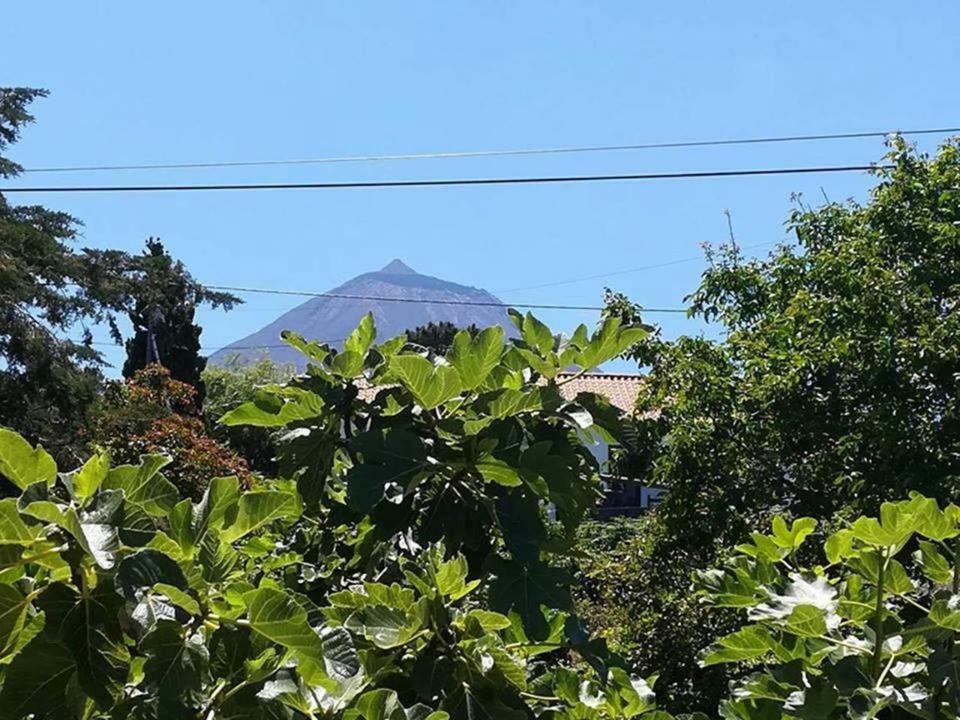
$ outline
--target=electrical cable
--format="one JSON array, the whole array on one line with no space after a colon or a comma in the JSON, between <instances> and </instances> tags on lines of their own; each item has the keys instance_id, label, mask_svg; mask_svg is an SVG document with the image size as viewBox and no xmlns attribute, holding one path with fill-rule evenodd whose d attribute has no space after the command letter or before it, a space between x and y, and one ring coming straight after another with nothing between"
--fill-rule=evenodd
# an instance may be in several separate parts
<instances>
[{"instance_id":1,"label":"electrical cable","mask_svg":"<svg viewBox=\"0 0 960 720\"><path fill-rule=\"evenodd\" d=\"M217 161L197 162L70 166L27 168L22 173L39 173L181 169L278 166L441 159L451 159L611 152L665 149L787 143L884 137L894 134L905 136L960 133L960 127L942 128L880 131L850 132L685 141L674 141L625 144L485 150L473 151L433 152L384 155L366 155L266 160Z\"/></svg>"},{"instance_id":2,"label":"electrical cable","mask_svg":"<svg viewBox=\"0 0 960 720\"><path fill-rule=\"evenodd\" d=\"M407 188L432 187L555 184L568 184L602 182L695 179L859 172L893 169L892 165L862 165L826 166L670 172L590 175L507 177L364 181L207 184L68 186L2 187L0 193L84 193L169 192L279 190Z\"/></svg>"}]
</instances>

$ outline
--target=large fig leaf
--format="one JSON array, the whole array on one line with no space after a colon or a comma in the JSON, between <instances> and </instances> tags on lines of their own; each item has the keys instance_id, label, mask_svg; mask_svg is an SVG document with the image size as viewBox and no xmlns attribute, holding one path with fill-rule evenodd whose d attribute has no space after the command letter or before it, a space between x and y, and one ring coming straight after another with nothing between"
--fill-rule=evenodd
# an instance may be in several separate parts
<instances>
[{"instance_id":1,"label":"large fig leaf","mask_svg":"<svg viewBox=\"0 0 960 720\"><path fill-rule=\"evenodd\" d=\"M7 668L0 697L0 719L19 720L32 714L38 717L55 716L67 706L66 690L76 669L73 656L62 644L39 637L28 644Z\"/></svg>"},{"instance_id":2,"label":"large fig leaf","mask_svg":"<svg viewBox=\"0 0 960 720\"><path fill-rule=\"evenodd\" d=\"M5 477L23 491L31 485L40 482L50 486L56 479L57 467L52 457L40 446L33 448L24 438L14 431L0 427L0 476Z\"/></svg>"},{"instance_id":3,"label":"large fig leaf","mask_svg":"<svg viewBox=\"0 0 960 720\"><path fill-rule=\"evenodd\" d=\"M306 610L284 592L273 588L261 588L247 593L243 599L247 609L248 621L251 629L268 640L290 651L298 661L298 666L305 679L312 684L319 684L328 679L325 671L322 640L308 623Z\"/></svg>"},{"instance_id":4,"label":"large fig leaf","mask_svg":"<svg viewBox=\"0 0 960 720\"><path fill-rule=\"evenodd\" d=\"M504 331L499 325L484 329L473 338L466 330L459 331L454 338L450 361L459 373L462 384L465 389L472 390L480 386L498 363L503 350Z\"/></svg>"},{"instance_id":5,"label":"large fig leaf","mask_svg":"<svg viewBox=\"0 0 960 720\"><path fill-rule=\"evenodd\" d=\"M299 517L302 507L299 498L295 492L280 490L265 490L263 491L247 492L240 497L236 519L223 533L223 539L227 542L233 542L278 520L294 520Z\"/></svg>"},{"instance_id":6,"label":"large fig leaf","mask_svg":"<svg viewBox=\"0 0 960 720\"><path fill-rule=\"evenodd\" d=\"M433 409L462 393L463 388L458 371L450 365L441 365L435 366L425 358L418 355L398 355L390 359L390 366L402 383L414 397L419 405L427 410Z\"/></svg>"},{"instance_id":7,"label":"large fig leaf","mask_svg":"<svg viewBox=\"0 0 960 720\"><path fill-rule=\"evenodd\" d=\"M167 515L179 499L176 487L160 474L160 470L172 461L168 455L153 454L142 456L140 465L123 465L111 470L103 482L103 489L117 489L123 491L127 501L141 507L148 513L155 516Z\"/></svg>"}]
</instances>

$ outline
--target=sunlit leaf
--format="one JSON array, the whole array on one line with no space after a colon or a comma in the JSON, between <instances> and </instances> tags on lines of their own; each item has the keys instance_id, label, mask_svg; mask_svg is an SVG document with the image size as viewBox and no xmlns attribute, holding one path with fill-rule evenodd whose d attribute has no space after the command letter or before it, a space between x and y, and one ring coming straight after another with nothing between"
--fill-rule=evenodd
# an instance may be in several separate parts
<instances>
[{"instance_id":1,"label":"sunlit leaf","mask_svg":"<svg viewBox=\"0 0 960 720\"><path fill-rule=\"evenodd\" d=\"M758 625L749 625L720 639L714 649L705 656L702 662L704 666L755 659L768 654L774 647L774 642L769 632L765 627Z\"/></svg>"},{"instance_id":2,"label":"sunlit leaf","mask_svg":"<svg viewBox=\"0 0 960 720\"><path fill-rule=\"evenodd\" d=\"M786 619L785 629L793 634L808 637L818 637L828 632L823 609L810 605L797 605Z\"/></svg>"},{"instance_id":3,"label":"sunlit leaf","mask_svg":"<svg viewBox=\"0 0 960 720\"><path fill-rule=\"evenodd\" d=\"M462 384L465 389L472 390L480 386L498 363L503 350L504 331L499 325L484 329L473 338L466 330L461 330L455 335L449 361L459 373Z\"/></svg>"},{"instance_id":4,"label":"sunlit leaf","mask_svg":"<svg viewBox=\"0 0 960 720\"><path fill-rule=\"evenodd\" d=\"M224 532L222 536L226 542L233 542L278 520L294 520L299 517L302 507L296 493L280 490L264 490L245 493L240 497L235 521Z\"/></svg>"},{"instance_id":5,"label":"sunlit leaf","mask_svg":"<svg viewBox=\"0 0 960 720\"><path fill-rule=\"evenodd\" d=\"M521 485L522 481L517 470L504 461L491 456L488 456L476 462L475 467L486 481L496 483L508 487L513 487Z\"/></svg>"},{"instance_id":6,"label":"sunlit leaf","mask_svg":"<svg viewBox=\"0 0 960 720\"><path fill-rule=\"evenodd\" d=\"M176 487L163 477L160 470L171 462L172 458L166 455L153 454L142 456L140 465L124 465L111 469L103 483L104 489L113 489L122 490L127 501L141 507L151 515L166 515L178 501L178 493Z\"/></svg>"},{"instance_id":7,"label":"sunlit leaf","mask_svg":"<svg viewBox=\"0 0 960 720\"><path fill-rule=\"evenodd\" d=\"M428 411L435 408L460 394L463 389L459 374L455 368L449 365L441 365L435 366L425 358L418 355L397 355L390 359L390 366L404 386L409 390L419 405Z\"/></svg>"},{"instance_id":8,"label":"sunlit leaf","mask_svg":"<svg viewBox=\"0 0 960 720\"><path fill-rule=\"evenodd\" d=\"M343 349L348 352L354 352L362 358L366 353L375 339L376 334L374 322L372 313L368 312L361 319L358 325L350 334L344 342Z\"/></svg>"},{"instance_id":9,"label":"sunlit leaf","mask_svg":"<svg viewBox=\"0 0 960 720\"><path fill-rule=\"evenodd\" d=\"M41 529L35 526L28 527L21 518L17 505L17 501L11 497L0 500L0 544L29 545L41 535Z\"/></svg>"},{"instance_id":10,"label":"sunlit leaf","mask_svg":"<svg viewBox=\"0 0 960 720\"><path fill-rule=\"evenodd\" d=\"M536 349L541 355L547 355L553 348L554 342L554 338L549 328L529 312L523 317L522 328L522 333L524 341L532 348Z\"/></svg>"},{"instance_id":11,"label":"sunlit leaf","mask_svg":"<svg viewBox=\"0 0 960 720\"><path fill-rule=\"evenodd\" d=\"M954 570L946 559L938 550L936 546L930 542L920 541L919 544L920 549L917 553L916 558L924 574L933 581L940 584L947 584L952 582Z\"/></svg>"},{"instance_id":12,"label":"sunlit leaf","mask_svg":"<svg viewBox=\"0 0 960 720\"><path fill-rule=\"evenodd\" d=\"M281 392L269 392L264 390L257 393L254 400L240 405L222 416L218 422L227 426L238 426L245 425L269 428L283 427L296 421L312 419L320 415L324 409L322 397L302 388L287 387Z\"/></svg>"},{"instance_id":13,"label":"sunlit leaf","mask_svg":"<svg viewBox=\"0 0 960 720\"><path fill-rule=\"evenodd\" d=\"M71 476L74 497L81 503L92 496L100 487L107 476L110 462L109 454L104 451L98 451L92 455L82 467Z\"/></svg>"},{"instance_id":14,"label":"sunlit leaf","mask_svg":"<svg viewBox=\"0 0 960 720\"><path fill-rule=\"evenodd\" d=\"M57 466L52 457L39 444L35 449L19 434L9 429L0 427L0 474L22 490L35 483L51 484L56 480Z\"/></svg>"},{"instance_id":15,"label":"sunlit leaf","mask_svg":"<svg viewBox=\"0 0 960 720\"><path fill-rule=\"evenodd\" d=\"M812 518L799 518L793 521L789 529L781 516L776 516L773 520L773 540L778 546L790 550L796 550L815 529L817 524L816 520Z\"/></svg>"},{"instance_id":16,"label":"sunlit leaf","mask_svg":"<svg viewBox=\"0 0 960 720\"><path fill-rule=\"evenodd\" d=\"M261 588L245 595L243 599L247 609L247 617L251 629L268 640L292 652L298 659L308 681L321 681L326 678L323 653L323 645L320 638L307 622L307 612L289 596L279 590L268 588Z\"/></svg>"}]
</instances>

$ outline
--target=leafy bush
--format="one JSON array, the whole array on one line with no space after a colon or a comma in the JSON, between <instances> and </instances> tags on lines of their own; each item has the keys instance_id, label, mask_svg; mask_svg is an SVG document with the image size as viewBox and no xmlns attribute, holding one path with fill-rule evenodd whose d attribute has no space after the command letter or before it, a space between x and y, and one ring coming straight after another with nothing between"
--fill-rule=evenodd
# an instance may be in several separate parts
<instances>
[{"instance_id":1,"label":"leafy bush","mask_svg":"<svg viewBox=\"0 0 960 720\"><path fill-rule=\"evenodd\" d=\"M530 315L516 319L524 339L505 347L500 327L458 336L449 355L433 364L420 355L401 351L403 337L376 346L369 315L338 352L291 335L287 339L313 359L306 375L266 391L227 414L225 422L288 428L281 461L288 480L266 481L245 492L235 477L212 479L200 501L183 500L162 473L170 458L147 454L138 464L109 468L107 456L98 453L76 472L59 474L51 456L9 431L0 431L0 472L21 495L0 501L0 605L0 717L67 718L336 718L344 720L426 720L537 717L572 720L668 716L653 710L652 678L638 679L617 666L571 612L568 577L555 564L556 555L570 551L580 521L597 497L597 466L580 439L583 432L616 433L620 419L602 399L586 395L565 403L553 378L561 366L593 367L635 341L638 331L609 321L590 338L584 328L564 345ZM546 541L545 502L554 503L564 531ZM358 395L370 382L378 390L369 402Z\"/></svg>"},{"instance_id":2,"label":"leafy bush","mask_svg":"<svg viewBox=\"0 0 960 720\"><path fill-rule=\"evenodd\" d=\"M726 693L728 676L723 667L702 668L698 662L703 650L717 637L737 627L736 617L730 612L719 612L705 606L694 593L692 567L709 565L709 559L691 557L689 552L666 542L660 518L653 512L640 518L623 518L585 523L580 532L574 591L578 614L585 618L591 632L608 642L611 650L621 655L631 669L642 675L659 673L656 689L658 703L674 710L713 712Z\"/></svg>"},{"instance_id":3,"label":"leafy bush","mask_svg":"<svg viewBox=\"0 0 960 720\"><path fill-rule=\"evenodd\" d=\"M718 552L769 526L770 516L779 512L827 521L842 513L852 516L877 512L884 501L900 499L912 489L943 502L956 497L960 475L960 352L960 193L960 144L948 140L933 158L920 154L896 138L868 202L829 202L816 209L799 200L787 223L797 242L780 246L763 259L746 259L733 244L708 254L709 265L690 301L691 313L723 327L718 340L690 336L667 340L653 332L627 351L647 372L638 396L634 442L614 459L615 472L667 488L658 512L665 528L646 555L664 570L641 596L640 607L656 601L655 619L667 625L656 634L637 634L646 644L677 629L674 654L665 643L659 692L667 692L674 669L690 668L697 630L702 612L685 591L687 574L723 561ZM635 324L641 322L642 310L621 294L607 292L607 314ZM707 687L696 681L698 695Z\"/></svg>"},{"instance_id":4,"label":"leafy bush","mask_svg":"<svg viewBox=\"0 0 960 720\"><path fill-rule=\"evenodd\" d=\"M952 504L941 510L936 501L914 493L908 501L883 504L879 518L860 517L828 536L823 544L824 565L802 566L800 549L817 528L813 518L799 518L791 524L775 517L771 534L754 533L751 542L741 545L726 569L707 572L700 576L705 595L716 606L745 610L750 623L720 639L703 660L706 666L735 662L745 674L721 709L724 718L844 718L901 717L954 718L960 710L960 650L955 639L960 626L960 544L960 509Z\"/></svg>"},{"instance_id":5,"label":"leafy bush","mask_svg":"<svg viewBox=\"0 0 960 720\"><path fill-rule=\"evenodd\" d=\"M262 387L268 385L285 383L296 375L296 367L292 364L279 364L265 357L253 362L244 362L240 355L229 358L223 365L208 366L201 377L206 389L203 407L205 413L216 419L252 398L255 392Z\"/></svg>"},{"instance_id":6,"label":"leafy bush","mask_svg":"<svg viewBox=\"0 0 960 720\"><path fill-rule=\"evenodd\" d=\"M197 403L197 392L192 385L171 379L170 372L161 365L154 364L136 372L130 380L113 384L95 408L92 441L108 450L117 463L137 463L141 454L162 453L170 455L171 462L164 473L183 495L199 499L203 494L211 477L236 475L245 487L252 482L252 475L245 460L208 433Z\"/></svg>"},{"instance_id":7,"label":"leafy bush","mask_svg":"<svg viewBox=\"0 0 960 720\"><path fill-rule=\"evenodd\" d=\"M223 366L209 366L204 370L202 378L206 391L203 403L203 416L209 432L220 441L227 444L243 457L253 470L269 475L276 474L276 444L273 432L268 428L234 426L226 427L218 424L219 418L251 398L262 386L287 382L297 373L294 364L278 364L266 357L251 363L246 363L238 356L230 359Z\"/></svg>"}]
</instances>

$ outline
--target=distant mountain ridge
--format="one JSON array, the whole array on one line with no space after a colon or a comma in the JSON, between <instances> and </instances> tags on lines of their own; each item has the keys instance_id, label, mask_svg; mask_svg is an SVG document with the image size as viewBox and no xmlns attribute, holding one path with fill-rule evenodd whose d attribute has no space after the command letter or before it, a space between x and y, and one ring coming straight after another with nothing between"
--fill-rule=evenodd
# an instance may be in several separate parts
<instances>
[{"instance_id":1,"label":"distant mountain ridge","mask_svg":"<svg viewBox=\"0 0 960 720\"><path fill-rule=\"evenodd\" d=\"M338 295L365 296L361 298L314 297L287 312L263 328L219 350L209 358L212 364L223 364L237 355L243 361L254 361L265 356L279 363L294 363L302 370L306 361L299 352L283 344L280 335L283 330L292 330L306 337L339 347L365 314L371 311L376 325L378 341L388 339L410 329L432 322L446 321L463 328L473 323L480 327L500 325L512 336L515 331L504 308L477 305L438 304L424 301L462 301L486 303L501 303L497 297L483 289L462 285L417 272L397 258L379 270L362 274L327 292Z\"/></svg>"}]
</instances>

